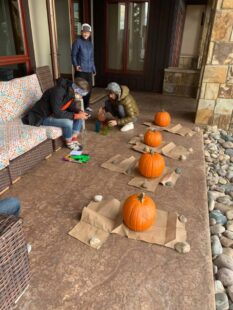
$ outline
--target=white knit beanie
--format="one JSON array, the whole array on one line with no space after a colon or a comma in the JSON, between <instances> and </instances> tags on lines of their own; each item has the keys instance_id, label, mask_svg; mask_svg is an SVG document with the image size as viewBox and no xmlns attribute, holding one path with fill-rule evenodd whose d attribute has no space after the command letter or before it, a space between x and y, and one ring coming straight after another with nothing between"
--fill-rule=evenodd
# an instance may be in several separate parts
<instances>
[{"instance_id":1,"label":"white knit beanie","mask_svg":"<svg viewBox=\"0 0 233 310\"><path fill-rule=\"evenodd\" d=\"M115 82L112 82L108 84L106 90L109 91L113 92L114 93L115 93L118 97L119 100L121 96L121 89L120 85Z\"/></svg>"}]
</instances>

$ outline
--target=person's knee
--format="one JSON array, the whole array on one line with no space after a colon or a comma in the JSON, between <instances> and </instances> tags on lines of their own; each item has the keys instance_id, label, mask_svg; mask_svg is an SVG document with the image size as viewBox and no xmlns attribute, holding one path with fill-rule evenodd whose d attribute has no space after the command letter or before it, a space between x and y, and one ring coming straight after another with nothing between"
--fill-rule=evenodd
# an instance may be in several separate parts
<instances>
[{"instance_id":1,"label":"person's knee","mask_svg":"<svg viewBox=\"0 0 233 310\"><path fill-rule=\"evenodd\" d=\"M125 111L124 106L120 104L118 107L118 111L119 115L120 118L124 118L125 116Z\"/></svg>"},{"instance_id":2,"label":"person's knee","mask_svg":"<svg viewBox=\"0 0 233 310\"><path fill-rule=\"evenodd\" d=\"M69 119L63 119L62 122L62 127L64 128L68 128L72 130L73 126L73 121Z\"/></svg>"},{"instance_id":3,"label":"person's knee","mask_svg":"<svg viewBox=\"0 0 233 310\"><path fill-rule=\"evenodd\" d=\"M17 198L12 197L8 198L7 198L1 201L0 208L0 214L2 209L3 211L3 213L10 214L17 216L19 216L20 210L20 202Z\"/></svg>"}]
</instances>

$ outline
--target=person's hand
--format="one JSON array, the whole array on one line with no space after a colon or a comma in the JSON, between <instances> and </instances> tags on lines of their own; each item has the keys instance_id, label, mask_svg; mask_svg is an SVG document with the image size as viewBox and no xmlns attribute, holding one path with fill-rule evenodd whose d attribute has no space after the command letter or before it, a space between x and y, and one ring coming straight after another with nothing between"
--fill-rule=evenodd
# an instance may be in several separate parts
<instances>
[{"instance_id":1,"label":"person's hand","mask_svg":"<svg viewBox=\"0 0 233 310\"><path fill-rule=\"evenodd\" d=\"M82 71L80 66L76 66L75 70L76 68L76 71Z\"/></svg>"},{"instance_id":2,"label":"person's hand","mask_svg":"<svg viewBox=\"0 0 233 310\"><path fill-rule=\"evenodd\" d=\"M82 99L82 96L80 94L76 93L75 94L75 99L78 100Z\"/></svg>"},{"instance_id":3,"label":"person's hand","mask_svg":"<svg viewBox=\"0 0 233 310\"><path fill-rule=\"evenodd\" d=\"M115 120L110 120L108 123L109 126L112 127L117 126L117 121Z\"/></svg>"},{"instance_id":4,"label":"person's hand","mask_svg":"<svg viewBox=\"0 0 233 310\"><path fill-rule=\"evenodd\" d=\"M76 113L75 112L74 117L75 120L80 119L84 120L88 119L89 115L89 114L82 111L78 112L80 113Z\"/></svg>"}]
</instances>

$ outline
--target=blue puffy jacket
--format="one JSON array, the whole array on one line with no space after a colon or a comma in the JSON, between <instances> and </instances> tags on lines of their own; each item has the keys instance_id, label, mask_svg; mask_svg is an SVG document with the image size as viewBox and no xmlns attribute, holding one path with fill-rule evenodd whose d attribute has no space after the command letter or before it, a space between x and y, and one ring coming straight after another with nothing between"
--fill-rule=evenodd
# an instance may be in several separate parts
<instances>
[{"instance_id":1,"label":"blue puffy jacket","mask_svg":"<svg viewBox=\"0 0 233 310\"><path fill-rule=\"evenodd\" d=\"M94 62L93 46L90 40L86 40L81 36L76 40L75 40L72 46L72 50L71 54L72 62L73 66L80 66L81 70L84 72L92 73L96 73L96 70Z\"/></svg>"}]
</instances>

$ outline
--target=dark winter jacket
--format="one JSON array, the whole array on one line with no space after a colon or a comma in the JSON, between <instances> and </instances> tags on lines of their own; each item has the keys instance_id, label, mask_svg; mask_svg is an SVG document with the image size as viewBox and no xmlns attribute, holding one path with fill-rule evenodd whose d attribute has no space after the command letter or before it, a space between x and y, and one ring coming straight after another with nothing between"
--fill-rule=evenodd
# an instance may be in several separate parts
<instances>
[{"instance_id":1,"label":"dark winter jacket","mask_svg":"<svg viewBox=\"0 0 233 310\"><path fill-rule=\"evenodd\" d=\"M71 57L73 66L80 66L81 70L81 71L91 73L96 73L96 67L95 69L93 50L93 46L90 40L86 40L81 36L73 43L72 48Z\"/></svg>"},{"instance_id":2,"label":"dark winter jacket","mask_svg":"<svg viewBox=\"0 0 233 310\"><path fill-rule=\"evenodd\" d=\"M74 95L73 91L69 91L72 85L72 82L68 80L62 78L58 80L57 85L45 91L41 98L23 118L22 120L24 124L27 124L36 126L40 126L43 122L44 119L50 116L57 118L71 119L72 121L74 118L74 113L69 111L63 111L62 109L63 105L69 101L69 100L74 99Z\"/></svg>"}]
</instances>

